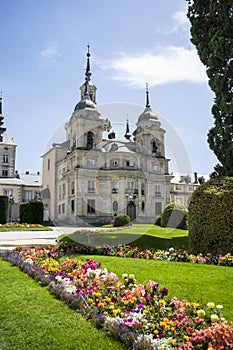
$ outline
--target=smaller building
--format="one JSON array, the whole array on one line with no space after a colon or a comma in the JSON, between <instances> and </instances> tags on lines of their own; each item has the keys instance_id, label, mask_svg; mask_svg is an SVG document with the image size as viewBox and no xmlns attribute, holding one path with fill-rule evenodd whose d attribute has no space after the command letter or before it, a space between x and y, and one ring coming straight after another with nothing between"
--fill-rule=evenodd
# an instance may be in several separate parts
<instances>
[{"instance_id":1,"label":"smaller building","mask_svg":"<svg viewBox=\"0 0 233 350\"><path fill-rule=\"evenodd\" d=\"M209 176L208 175L198 174L197 172L191 173L193 174L185 173L173 172L172 175L173 177L171 181L170 190L170 200L171 202L175 202L179 204L183 204L184 206L188 207L190 199L191 196L194 190L199 186L209 180Z\"/></svg>"},{"instance_id":2,"label":"smaller building","mask_svg":"<svg viewBox=\"0 0 233 350\"><path fill-rule=\"evenodd\" d=\"M8 137L6 133L6 127L4 127L3 123L4 118L2 112L2 96L0 96L0 195L5 195L9 197L10 203L9 217L9 221L18 221L19 215L19 204L22 202L27 202L36 199L40 198L41 176L39 172L36 174L30 174L27 172L23 174L19 174L15 171L16 155L16 148L17 146L13 139Z\"/></svg>"}]
</instances>

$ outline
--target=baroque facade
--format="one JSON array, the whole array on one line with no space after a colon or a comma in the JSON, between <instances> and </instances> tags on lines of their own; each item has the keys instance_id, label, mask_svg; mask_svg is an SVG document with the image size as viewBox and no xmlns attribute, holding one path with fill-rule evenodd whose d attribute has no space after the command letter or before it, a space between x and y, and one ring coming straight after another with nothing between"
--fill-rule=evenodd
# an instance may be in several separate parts
<instances>
[{"instance_id":1,"label":"baroque facade","mask_svg":"<svg viewBox=\"0 0 233 350\"><path fill-rule=\"evenodd\" d=\"M169 173L168 166L168 160L165 155L165 131L162 127L157 115L150 108L148 87L146 91L146 105L143 113L137 117L136 128L131 136L129 129L129 125L127 120L125 135L119 138L111 129L111 123L99 111L96 102L96 86L91 82L90 55L88 47L85 77L85 82L80 88L80 100L75 107L71 116L65 126L66 138L63 143L55 144L43 155L43 179L41 192L46 214L53 222L78 225L101 223L109 223L116 216L120 214L128 214L133 222L154 223L165 205L170 202L170 182L172 177Z\"/></svg>"}]
</instances>

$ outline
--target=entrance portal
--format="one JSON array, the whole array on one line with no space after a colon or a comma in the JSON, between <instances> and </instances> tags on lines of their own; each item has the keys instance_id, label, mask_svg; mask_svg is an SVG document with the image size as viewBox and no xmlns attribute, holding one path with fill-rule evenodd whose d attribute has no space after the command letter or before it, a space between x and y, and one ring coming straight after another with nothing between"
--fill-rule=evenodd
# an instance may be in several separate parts
<instances>
[{"instance_id":1,"label":"entrance portal","mask_svg":"<svg viewBox=\"0 0 233 350\"><path fill-rule=\"evenodd\" d=\"M135 220L136 216L136 206L133 201L130 201L127 206L127 214L130 218L131 221Z\"/></svg>"}]
</instances>

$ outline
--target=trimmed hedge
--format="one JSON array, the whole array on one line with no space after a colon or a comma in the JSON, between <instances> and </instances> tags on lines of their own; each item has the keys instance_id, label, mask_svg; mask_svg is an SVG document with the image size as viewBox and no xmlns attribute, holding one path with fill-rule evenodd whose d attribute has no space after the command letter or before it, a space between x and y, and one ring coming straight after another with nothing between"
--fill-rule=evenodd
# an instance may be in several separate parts
<instances>
[{"instance_id":1,"label":"trimmed hedge","mask_svg":"<svg viewBox=\"0 0 233 350\"><path fill-rule=\"evenodd\" d=\"M43 207L43 203L39 201L32 201L34 202L21 203L19 209L20 223L37 224L43 224L43 212L44 208Z\"/></svg>"},{"instance_id":2,"label":"trimmed hedge","mask_svg":"<svg viewBox=\"0 0 233 350\"><path fill-rule=\"evenodd\" d=\"M203 253L204 254L211 253L214 255L224 255L228 253L233 254L233 177L220 177L215 179L210 180L196 189L193 193L190 199L188 220L189 226L190 250L193 254Z\"/></svg>"},{"instance_id":3,"label":"trimmed hedge","mask_svg":"<svg viewBox=\"0 0 233 350\"><path fill-rule=\"evenodd\" d=\"M0 224L4 224L7 222L9 211L8 213L9 205L9 200L8 196L0 195Z\"/></svg>"},{"instance_id":4,"label":"trimmed hedge","mask_svg":"<svg viewBox=\"0 0 233 350\"><path fill-rule=\"evenodd\" d=\"M124 214L121 214L115 218L114 223L114 227L118 227L122 226L127 225L130 223L130 218L129 216Z\"/></svg>"},{"instance_id":5,"label":"trimmed hedge","mask_svg":"<svg viewBox=\"0 0 233 350\"><path fill-rule=\"evenodd\" d=\"M174 203L176 202L171 202L164 207L161 217L161 226L164 227L169 227L183 229L187 229L187 217L188 211L186 207L182 204Z\"/></svg>"}]
</instances>

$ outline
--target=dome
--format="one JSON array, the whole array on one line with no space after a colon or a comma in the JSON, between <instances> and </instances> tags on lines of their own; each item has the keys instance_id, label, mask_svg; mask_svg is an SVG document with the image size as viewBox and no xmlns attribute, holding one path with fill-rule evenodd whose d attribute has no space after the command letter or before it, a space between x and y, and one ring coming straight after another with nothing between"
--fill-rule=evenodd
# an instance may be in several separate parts
<instances>
[{"instance_id":1,"label":"dome","mask_svg":"<svg viewBox=\"0 0 233 350\"><path fill-rule=\"evenodd\" d=\"M92 109L96 109L96 107L95 103L91 100L89 95L87 94L86 93L80 102L78 102L78 103L75 107L74 111L79 110L85 109L87 108Z\"/></svg>"},{"instance_id":2,"label":"dome","mask_svg":"<svg viewBox=\"0 0 233 350\"><path fill-rule=\"evenodd\" d=\"M152 119L153 120L158 120L158 116L154 113L150 107L146 107L143 113L139 116L138 121L139 122L144 122L148 121Z\"/></svg>"}]
</instances>

